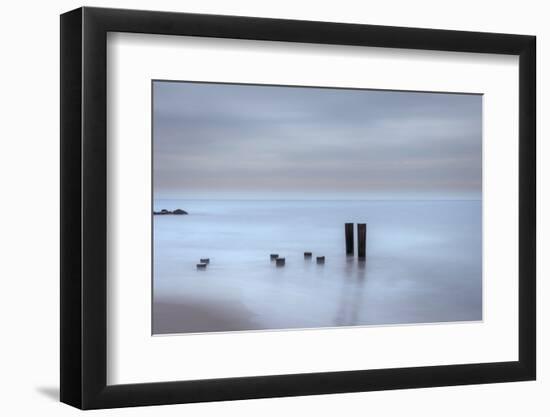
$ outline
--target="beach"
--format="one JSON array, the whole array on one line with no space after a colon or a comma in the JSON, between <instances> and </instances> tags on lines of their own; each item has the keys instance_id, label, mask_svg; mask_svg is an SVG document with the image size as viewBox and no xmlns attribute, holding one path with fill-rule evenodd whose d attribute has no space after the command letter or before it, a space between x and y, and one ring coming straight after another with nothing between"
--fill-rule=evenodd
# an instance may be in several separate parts
<instances>
[{"instance_id":1,"label":"beach","mask_svg":"<svg viewBox=\"0 0 550 417\"><path fill-rule=\"evenodd\" d=\"M444 201L295 201L155 200L155 210L183 208L189 215L154 216L153 334L160 334L271 330L370 325L385 325L482 320L481 231L481 202L476 200ZM345 254L344 227L345 222L367 222L367 259L362 262ZM277 268L268 256L275 252L286 259L285 267ZM207 269L196 269L198 259L210 257ZM316 265L315 256L326 256L326 264ZM313 252L313 259L304 259L304 251Z\"/></svg>"}]
</instances>

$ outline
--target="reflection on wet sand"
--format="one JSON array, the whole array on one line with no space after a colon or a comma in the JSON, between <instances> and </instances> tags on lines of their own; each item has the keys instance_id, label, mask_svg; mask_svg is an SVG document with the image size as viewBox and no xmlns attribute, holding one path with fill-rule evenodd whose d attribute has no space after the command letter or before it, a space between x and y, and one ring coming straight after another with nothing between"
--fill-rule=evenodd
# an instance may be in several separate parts
<instances>
[{"instance_id":1,"label":"reflection on wet sand","mask_svg":"<svg viewBox=\"0 0 550 417\"><path fill-rule=\"evenodd\" d=\"M358 320L358 314L361 309L364 298L364 291L366 276L366 262L362 260L358 260L354 257L348 256L346 260L346 265L344 269L345 275L343 282L338 311L335 318L335 326L351 326L360 324Z\"/></svg>"}]
</instances>

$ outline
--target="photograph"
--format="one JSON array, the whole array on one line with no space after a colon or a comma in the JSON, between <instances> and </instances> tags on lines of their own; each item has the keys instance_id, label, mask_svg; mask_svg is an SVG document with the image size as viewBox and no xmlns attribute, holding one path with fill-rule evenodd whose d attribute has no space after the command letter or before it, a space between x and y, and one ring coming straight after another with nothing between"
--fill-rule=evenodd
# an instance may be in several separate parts
<instances>
[{"instance_id":1,"label":"photograph","mask_svg":"<svg viewBox=\"0 0 550 417\"><path fill-rule=\"evenodd\" d=\"M196 333L334 328L349 326L413 325L483 321L482 248L482 93L409 91L307 86L263 85L177 80L152 80L152 250L152 335L169 335Z\"/></svg>"},{"instance_id":2,"label":"photograph","mask_svg":"<svg viewBox=\"0 0 550 417\"><path fill-rule=\"evenodd\" d=\"M14 133L26 138L6 141L22 148L10 155L5 177L10 184L34 166L56 168L57 191L40 185L46 170L30 171L28 187L15 185L5 192L25 215L7 218L15 233L9 244L24 249L12 268L16 278L24 265L33 268L36 281L7 278L20 287L8 294L7 333L16 335L14 347L41 345L29 368L16 359L7 380L36 390L30 395L16 388L7 405L14 410L44 408L46 400L70 413L130 407L137 413L155 413L151 405L171 415L208 403L213 415L263 414L267 403L273 415L368 409L374 413L438 415L442 405L453 403L456 416L503 413L539 415L548 385L541 385L537 346L548 335L539 331L537 277L545 247L540 247L541 162L545 157L537 150L540 38L550 33L542 14L523 4L500 11L495 21L493 7L476 10L476 20L467 7L429 17L435 7L402 7L375 5L326 9L290 3L286 9L260 11L248 7L190 6L153 11L148 5L97 7L65 4L54 29L47 10L31 21L40 31L21 32L27 46L14 42L16 71L33 70L42 55L55 58L55 65L43 65L40 79L29 96L14 77L11 107L22 111ZM32 233L53 225L36 256L30 254L29 233L20 233L28 222L36 223ZM59 270L57 286L42 277L47 262ZM59 132L59 146L52 148L43 134L48 125ZM43 213L51 196L54 222L30 213L39 206ZM60 242L57 256L50 242L57 236ZM59 51L43 55L52 41Z\"/></svg>"}]
</instances>

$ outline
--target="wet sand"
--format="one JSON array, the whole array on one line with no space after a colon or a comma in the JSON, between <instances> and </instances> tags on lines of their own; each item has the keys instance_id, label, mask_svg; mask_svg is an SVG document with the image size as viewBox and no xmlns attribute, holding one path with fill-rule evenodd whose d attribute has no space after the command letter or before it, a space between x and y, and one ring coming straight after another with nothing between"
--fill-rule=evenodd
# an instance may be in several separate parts
<instances>
[{"instance_id":1,"label":"wet sand","mask_svg":"<svg viewBox=\"0 0 550 417\"><path fill-rule=\"evenodd\" d=\"M216 305L187 302L182 303L177 300L163 301L154 303L153 312L153 334L165 334L207 332L235 331L242 330L256 330L261 328L260 324L254 321L252 317L252 313L242 306L231 304L231 308L225 305L217 303Z\"/></svg>"}]
</instances>

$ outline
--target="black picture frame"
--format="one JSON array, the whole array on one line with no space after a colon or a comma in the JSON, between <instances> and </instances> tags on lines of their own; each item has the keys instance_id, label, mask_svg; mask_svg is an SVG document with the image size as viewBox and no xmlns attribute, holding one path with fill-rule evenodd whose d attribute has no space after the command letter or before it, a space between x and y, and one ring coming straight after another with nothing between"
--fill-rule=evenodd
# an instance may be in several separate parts
<instances>
[{"instance_id":1,"label":"black picture frame","mask_svg":"<svg viewBox=\"0 0 550 417\"><path fill-rule=\"evenodd\" d=\"M83 7L61 15L61 341L61 401L82 409L89 409L290 396L532 380L536 378L536 146L535 140L536 72L536 38L532 36L288 20ZM519 59L519 354L518 361L299 374L119 385L107 385L107 303L106 267L107 227L107 180L106 41L108 32L122 32L328 44L517 55Z\"/></svg>"}]
</instances>

